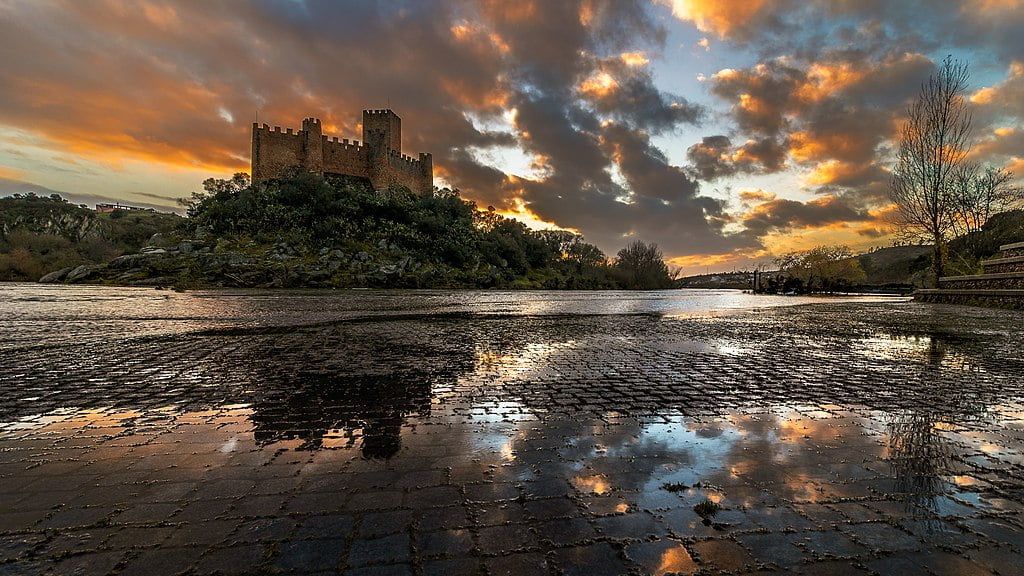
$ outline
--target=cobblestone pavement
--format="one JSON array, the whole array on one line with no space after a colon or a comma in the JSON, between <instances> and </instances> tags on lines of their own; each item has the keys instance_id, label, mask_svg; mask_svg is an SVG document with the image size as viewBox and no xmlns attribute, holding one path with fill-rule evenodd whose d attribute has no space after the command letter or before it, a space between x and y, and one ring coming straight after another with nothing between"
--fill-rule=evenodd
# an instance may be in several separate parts
<instances>
[{"instance_id":1,"label":"cobblestone pavement","mask_svg":"<svg viewBox=\"0 0 1024 576\"><path fill-rule=\"evenodd\" d=\"M216 313L212 320L180 317L148 300L120 316L116 297L106 317L94 317L60 306L44 314L12 313L0 336L0 574L571 574L760 573L853 574L1021 574L1024 553L1024 313L899 302L833 302L726 314L531 313L528 307L497 314L435 305L397 307L370 314L270 316Z\"/></svg>"}]
</instances>

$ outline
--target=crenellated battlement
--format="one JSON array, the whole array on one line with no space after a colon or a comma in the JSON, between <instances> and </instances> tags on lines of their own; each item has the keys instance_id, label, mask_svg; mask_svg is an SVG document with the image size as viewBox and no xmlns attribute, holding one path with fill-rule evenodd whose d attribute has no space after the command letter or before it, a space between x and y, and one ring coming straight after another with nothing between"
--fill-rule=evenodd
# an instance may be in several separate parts
<instances>
[{"instance_id":1,"label":"crenellated battlement","mask_svg":"<svg viewBox=\"0 0 1024 576\"><path fill-rule=\"evenodd\" d=\"M421 152L418 158L403 154L401 150L401 120L391 109L368 109L363 111L363 142L322 135L322 124L320 118L308 117L302 120L302 129L297 130L254 123L252 135L252 180L258 182L277 177L284 169L297 166L317 174L335 174L365 178L377 189L384 189L393 184L405 186L415 191L424 192L433 189L432 168L432 155Z\"/></svg>"}]
</instances>

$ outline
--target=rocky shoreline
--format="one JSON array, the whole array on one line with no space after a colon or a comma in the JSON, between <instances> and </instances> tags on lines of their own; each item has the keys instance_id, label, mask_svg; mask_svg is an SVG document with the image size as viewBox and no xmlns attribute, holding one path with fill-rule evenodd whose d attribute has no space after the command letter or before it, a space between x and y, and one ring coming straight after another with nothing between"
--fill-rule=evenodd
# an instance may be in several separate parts
<instances>
[{"instance_id":1,"label":"rocky shoreline","mask_svg":"<svg viewBox=\"0 0 1024 576\"><path fill-rule=\"evenodd\" d=\"M250 241L241 245L221 239L213 240L191 238L173 242L157 237L137 253L122 255L104 264L92 264L61 268L39 278L39 283L91 284L166 287L186 289L224 287L269 288L301 287L318 288L363 287L433 287L458 285L460 271L446 267L419 263L399 248L383 241L368 250L348 251L324 247L312 252L280 240L268 245ZM489 276L494 283L500 281L498 268L483 264L471 271L476 278Z\"/></svg>"}]
</instances>

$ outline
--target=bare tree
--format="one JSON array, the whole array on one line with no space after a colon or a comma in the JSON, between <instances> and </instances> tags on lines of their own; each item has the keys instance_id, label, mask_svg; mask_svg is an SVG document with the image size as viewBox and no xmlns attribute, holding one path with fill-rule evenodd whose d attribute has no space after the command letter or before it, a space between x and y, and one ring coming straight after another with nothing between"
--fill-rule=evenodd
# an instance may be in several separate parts
<instances>
[{"instance_id":1,"label":"bare tree","mask_svg":"<svg viewBox=\"0 0 1024 576\"><path fill-rule=\"evenodd\" d=\"M947 57L923 86L916 102L909 107L907 119L900 131L898 154L890 182L890 196L898 208L896 220L902 234L908 239L929 239L933 244L933 271L937 282L944 273L947 237L955 225L953 184L957 173L961 168L970 149L971 113L967 105L968 65Z\"/></svg>"},{"instance_id":2,"label":"bare tree","mask_svg":"<svg viewBox=\"0 0 1024 576\"><path fill-rule=\"evenodd\" d=\"M1014 208L1024 203L1024 188L1012 185L1013 172L1005 169L989 166L983 167L977 163L971 162L963 165L954 176L953 231L958 236L980 231L984 225L992 215Z\"/></svg>"}]
</instances>

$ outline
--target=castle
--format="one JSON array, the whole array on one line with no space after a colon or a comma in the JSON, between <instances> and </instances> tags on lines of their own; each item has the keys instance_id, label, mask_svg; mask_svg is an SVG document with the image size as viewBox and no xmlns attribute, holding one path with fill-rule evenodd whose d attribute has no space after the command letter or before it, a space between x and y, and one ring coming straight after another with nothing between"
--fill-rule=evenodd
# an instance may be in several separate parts
<instances>
[{"instance_id":1,"label":"castle","mask_svg":"<svg viewBox=\"0 0 1024 576\"><path fill-rule=\"evenodd\" d=\"M253 183L277 177L284 169L296 166L313 173L324 175L338 175L366 179L377 190L383 190L394 184L404 186L415 192L430 192L433 188L432 155L420 152L418 160L401 154L401 120L392 110L381 110L364 110L362 119L363 145L356 140L329 138L323 135L320 120L315 118L304 118L301 130L295 132L290 128L282 132L280 125L272 129L266 124L253 123L251 173Z\"/></svg>"}]
</instances>

